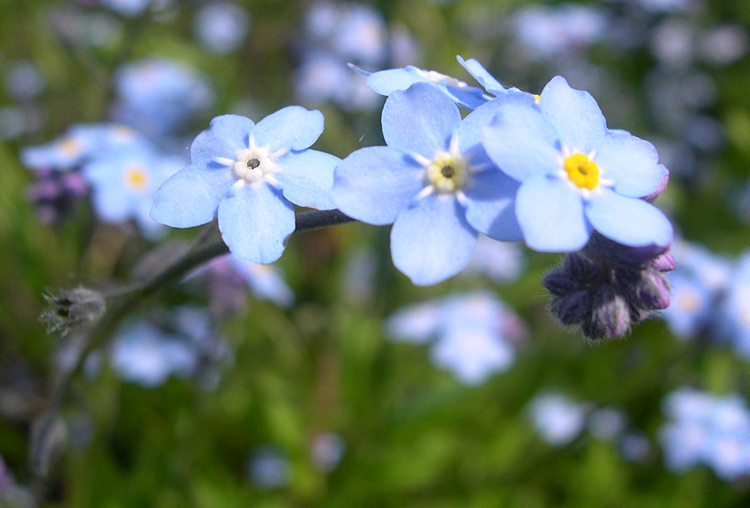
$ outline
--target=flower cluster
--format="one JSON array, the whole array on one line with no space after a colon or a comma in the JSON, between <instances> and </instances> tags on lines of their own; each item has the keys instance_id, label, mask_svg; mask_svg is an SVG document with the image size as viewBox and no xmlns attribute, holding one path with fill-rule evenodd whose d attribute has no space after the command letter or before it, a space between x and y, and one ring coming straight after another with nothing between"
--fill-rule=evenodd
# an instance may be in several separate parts
<instances>
[{"instance_id":1,"label":"flower cluster","mask_svg":"<svg viewBox=\"0 0 750 508\"><path fill-rule=\"evenodd\" d=\"M493 373L506 371L514 362L516 345L525 335L525 326L519 318L492 294L481 292L453 296L400 309L389 318L386 325L393 339L421 344L433 341L431 351L435 363L454 372L466 384L478 384L484 381Z\"/></svg>"},{"instance_id":2,"label":"flower cluster","mask_svg":"<svg viewBox=\"0 0 750 508\"><path fill-rule=\"evenodd\" d=\"M730 346L743 358L750 358L750 254L746 253L733 260L715 254L700 246L678 241L672 250L679 266L669 277L673 295L674 304L664 311L662 315L673 334L682 339L703 338L724 343Z\"/></svg>"},{"instance_id":3,"label":"flower cluster","mask_svg":"<svg viewBox=\"0 0 750 508\"><path fill-rule=\"evenodd\" d=\"M722 480L731 481L750 475L750 412L743 397L737 394L722 397L690 388L684 388L671 393L664 401L663 409L670 421L661 428L660 439L664 449L666 465L675 472L684 472L700 464L704 464L711 468Z\"/></svg>"},{"instance_id":4,"label":"flower cluster","mask_svg":"<svg viewBox=\"0 0 750 508\"><path fill-rule=\"evenodd\" d=\"M448 76L411 67L368 73L367 85L387 98L381 117L386 145L358 149L343 160L308 148L323 132L322 114L296 106L286 107L256 124L242 116L228 115L214 118L210 129L198 136L191 147L192 164L168 180L155 195L152 218L171 227L192 227L217 218L224 240L234 254L251 261L270 264L281 256L288 236L295 230L293 204L323 210L336 208L354 219L377 225L393 224L390 247L395 266L419 285L435 284L460 272L470 260L480 233L501 241L524 240L531 249L548 252L577 252L592 242L608 253L603 259L627 260L627 276L636 278L597 299L622 306L604 327L568 317L563 322L582 324L591 338L623 334L631 322L640 322L650 310L667 306L666 285L652 296L640 286L659 283L660 260L650 272L643 267L666 251L672 240L672 224L651 202L665 187L668 175L652 145L623 131L608 129L598 105L588 93L571 88L562 76L552 79L539 96L503 87L477 60L458 60L484 88L471 87ZM458 106L474 110L462 119Z\"/></svg>"}]
</instances>

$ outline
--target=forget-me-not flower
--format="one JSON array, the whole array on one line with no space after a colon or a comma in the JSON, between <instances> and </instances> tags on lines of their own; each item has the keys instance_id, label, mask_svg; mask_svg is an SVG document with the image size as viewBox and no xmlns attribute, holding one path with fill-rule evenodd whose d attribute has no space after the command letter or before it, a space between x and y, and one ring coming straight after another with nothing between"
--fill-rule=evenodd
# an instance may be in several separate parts
<instances>
[{"instance_id":1,"label":"forget-me-not flower","mask_svg":"<svg viewBox=\"0 0 750 508\"><path fill-rule=\"evenodd\" d=\"M525 327L521 320L491 293L479 292L452 296L399 309L387 321L388 332L394 339L421 344L433 340L431 352L435 364L450 370L464 383L475 385L485 381L491 374L508 370L515 359L515 345L525 335Z\"/></svg>"},{"instance_id":2,"label":"forget-me-not flower","mask_svg":"<svg viewBox=\"0 0 750 508\"><path fill-rule=\"evenodd\" d=\"M388 69L374 72L364 70L352 64L348 64L352 69L366 77L366 83L369 88L378 94L385 96L389 96L396 91L403 91L416 83L426 83L434 86L460 106L466 109L472 110L487 102L491 97L487 96L480 88L470 86L464 82L452 77L433 70L426 70L411 65L401 68Z\"/></svg>"},{"instance_id":3,"label":"forget-me-not flower","mask_svg":"<svg viewBox=\"0 0 750 508\"><path fill-rule=\"evenodd\" d=\"M617 243L628 246L668 246L672 239L672 226L661 211L640 198L647 196L659 187L667 170L659 163L656 150L651 144L624 131L607 130L605 118L591 94L571 88L565 79L557 76L548 83L537 101L529 94L509 93L495 100L497 115L491 125L484 129L484 147L490 158L507 174L521 183L516 199L516 215L527 244L534 250L557 252L579 250L586 244L594 230Z\"/></svg>"},{"instance_id":4,"label":"forget-me-not flower","mask_svg":"<svg viewBox=\"0 0 750 508\"><path fill-rule=\"evenodd\" d=\"M587 416L587 410L586 406L575 401L564 395L556 393L544 393L536 396L529 404L529 415L536 430L546 442L554 446L563 446L569 444L579 436L584 429Z\"/></svg>"},{"instance_id":5,"label":"forget-me-not flower","mask_svg":"<svg viewBox=\"0 0 750 508\"><path fill-rule=\"evenodd\" d=\"M99 157L84 165L82 173L92 188L92 203L97 215L102 221L115 224L121 224L133 218L145 236L154 236L164 229L149 216L154 193L163 182L183 167L181 160L159 154L149 149L140 149L113 151L109 157Z\"/></svg>"},{"instance_id":6,"label":"forget-me-not flower","mask_svg":"<svg viewBox=\"0 0 750 508\"><path fill-rule=\"evenodd\" d=\"M479 231L499 240L521 240L521 233L513 211L513 200L519 183L506 175L487 157L480 143L481 129L492 117L494 109L479 108L462 120L455 103L431 84L416 83L404 91L395 91L387 100L382 113L382 127L387 146L368 147L353 152L336 168L333 195L337 208L353 218L375 225L394 224L391 233L391 251L395 266L419 285L434 284L456 274L469 262Z\"/></svg>"},{"instance_id":7,"label":"forget-me-not flower","mask_svg":"<svg viewBox=\"0 0 750 508\"><path fill-rule=\"evenodd\" d=\"M213 119L210 128L196 138L191 147L192 164L168 179L155 194L151 215L158 222L172 227L185 228L207 223L218 216L218 226L229 249L239 257L263 264L271 263L282 255L287 237L296 229L293 204L321 209L334 209L330 194L334 168L340 159L329 154L309 149L323 131L323 116L318 110L310 111L298 106L290 106L273 113L256 124L248 118L236 115L224 115Z\"/></svg>"}]
</instances>

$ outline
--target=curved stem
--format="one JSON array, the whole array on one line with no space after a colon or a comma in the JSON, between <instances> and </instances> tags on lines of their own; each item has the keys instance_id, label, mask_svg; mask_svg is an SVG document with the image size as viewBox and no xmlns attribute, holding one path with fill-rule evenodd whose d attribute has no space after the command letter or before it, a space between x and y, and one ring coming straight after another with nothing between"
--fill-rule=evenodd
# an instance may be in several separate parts
<instances>
[{"instance_id":1,"label":"curved stem","mask_svg":"<svg viewBox=\"0 0 750 508\"><path fill-rule=\"evenodd\" d=\"M85 334L78 350L76 360L65 370L61 373L52 391L49 410L39 420L41 431L36 440L44 440L44 429L49 428L65 398L70 382L88 354L110 335L121 320L146 300L161 290L177 283L193 270L207 261L229 252L228 248L220 238L214 239L216 230L213 224L201 231L193 245L173 262L162 268L140 282L136 282L112 292L108 298L108 308L104 314ZM304 232L352 222L355 220L337 210L304 212L296 215L296 232ZM48 462L42 458L32 457L32 464ZM34 471L39 476L44 476L47 471ZM32 454L35 447L32 442Z\"/></svg>"}]
</instances>

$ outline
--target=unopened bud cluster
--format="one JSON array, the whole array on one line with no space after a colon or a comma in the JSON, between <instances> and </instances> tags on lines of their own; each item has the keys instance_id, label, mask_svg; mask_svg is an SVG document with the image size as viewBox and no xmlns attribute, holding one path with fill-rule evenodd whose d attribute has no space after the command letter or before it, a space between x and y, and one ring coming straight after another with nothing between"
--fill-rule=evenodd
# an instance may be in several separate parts
<instances>
[{"instance_id":1,"label":"unopened bud cluster","mask_svg":"<svg viewBox=\"0 0 750 508\"><path fill-rule=\"evenodd\" d=\"M595 341L605 338L621 337L627 333L631 325L644 321L653 311L667 308L670 302L669 285L664 273L674 268L674 260L665 248L628 248L595 234L587 246L581 251L567 254L561 265L549 271L543 278L543 284L551 295L550 311L554 317L564 325L579 326L587 339Z\"/></svg>"},{"instance_id":2,"label":"unopened bud cluster","mask_svg":"<svg viewBox=\"0 0 750 508\"><path fill-rule=\"evenodd\" d=\"M82 328L89 324L97 321L103 314L106 309L105 297L97 291L80 286L72 289L64 290L57 294L49 294L44 296L49 306L42 314L40 319L45 325L49 333L56 332L63 336L74 330Z\"/></svg>"}]
</instances>

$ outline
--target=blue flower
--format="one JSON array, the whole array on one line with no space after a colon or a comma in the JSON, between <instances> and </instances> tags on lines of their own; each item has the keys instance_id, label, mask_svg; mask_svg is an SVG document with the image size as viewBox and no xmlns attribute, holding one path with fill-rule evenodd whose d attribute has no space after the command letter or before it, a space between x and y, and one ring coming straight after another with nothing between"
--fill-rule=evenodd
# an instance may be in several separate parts
<instances>
[{"instance_id":1,"label":"blue flower","mask_svg":"<svg viewBox=\"0 0 750 508\"><path fill-rule=\"evenodd\" d=\"M136 149L147 145L146 141L133 130L123 125L115 124L81 124L72 126L66 134L51 142L37 146L25 147L20 154L20 159L25 166L35 170L51 170L66 171L79 166L85 161L98 156L107 156L113 151Z\"/></svg>"},{"instance_id":2,"label":"blue flower","mask_svg":"<svg viewBox=\"0 0 750 508\"><path fill-rule=\"evenodd\" d=\"M400 309L387 320L388 333L396 339L420 344L433 340L431 352L435 364L453 371L462 382L475 385L484 381L493 373L508 370L515 359L515 345L524 335L525 329L520 319L492 294L480 292L453 296Z\"/></svg>"},{"instance_id":3,"label":"blue flower","mask_svg":"<svg viewBox=\"0 0 750 508\"><path fill-rule=\"evenodd\" d=\"M250 119L235 115L226 115L215 118L210 127L196 138L191 147L192 165L180 171L164 183L155 195L151 214L156 221L172 227L185 228L207 223L218 216L218 224L225 242L233 253L242 258L264 264L270 263L281 257L287 237L296 229L293 204L321 209L333 209L329 190L333 181L333 170L339 159L329 154L307 149L323 132L323 115L318 111L309 111L297 105L282 109L255 124Z\"/></svg>"},{"instance_id":4,"label":"blue flower","mask_svg":"<svg viewBox=\"0 0 750 508\"><path fill-rule=\"evenodd\" d=\"M564 395L555 393L545 393L536 396L529 404L529 414L536 429L547 443L554 446L563 446L569 444L579 436L584 428L587 412L585 406L576 402Z\"/></svg>"},{"instance_id":5,"label":"blue flower","mask_svg":"<svg viewBox=\"0 0 750 508\"><path fill-rule=\"evenodd\" d=\"M184 377L193 374L198 365L198 356L194 345L181 336L169 334L152 324L142 321L127 327L114 338L111 353L112 362L115 369L123 379L135 382L150 388L158 386L164 383L170 375L174 375Z\"/></svg>"},{"instance_id":6,"label":"blue flower","mask_svg":"<svg viewBox=\"0 0 750 508\"><path fill-rule=\"evenodd\" d=\"M640 198L648 195L659 187L667 170L658 163L656 150L651 144L623 131L607 130L605 119L594 99L586 92L572 89L564 78L557 76L543 90L538 103L527 93L509 93L493 101L497 115L491 125L484 129L484 146L487 154L504 172L521 183L516 199L516 215L527 244L534 250L555 252L579 250L588 242L593 230L618 243L628 246L669 245L672 238L672 227L668 219L659 210Z\"/></svg>"},{"instance_id":7,"label":"blue flower","mask_svg":"<svg viewBox=\"0 0 750 508\"><path fill-rule=\"evenodd\" d=\"M194 31L198 40L209 51L220 54L228 54L238 49L247 35L250 24L250 18L246 10L235 3L227 2L217 2L204 5L198 10L194 23Z\"/></svg>"},{"instance_id":8,"label":"blue flower","mask_svg":"<svg viewBox=\"0 0 750 508\"><path fill-rule=\"evenodd\" d=\"M151 136L163 136L183 127L191 120L211 106L215 99L214 91L206 77L188 66L177 62L164 59L146 59L119 67L114 77L117 97L112 113L115 119Z\"/></svg>"},{"instance_id":9,"label":"blue flower","mask_svg":"<svg viewBox=\"0 0 750 508\"><path fill-rule=\"evenodd\" d=\"M342 212L361 221L377 225L394 224L391 234L391 251L395 266L419 285L434 284L456 274L468 263L480 232L500 240L521 240L521 233L513 211L513 199L519 184L499 170L486 155L480 144L481 129L491 118L495 110L479 108L462 121L457 106L433 85L417 82L405 91L396 91L387 99L382 116L383 135L388 146L369 147L353 152L336 168L333 195L336 205Z\"/></svg>"},{"instance_id":10,"label":"blue flower","mask_svg":"<svg viewBox=\"0 0 750 508\"><path fill-rule=\"evenodd\" d=\"M105 222L116 224L122 224L131 219L135 220L144 235L152 237L160 233L164 229L152 219L149 214L154 193L164 181L179 170L183 165L179 159L163 156L151 150L142 148L124 151L115 151L106 157L98 157L85 165L82 172L93 190L92 198L93 206L99 218Z\"/></svg>"},{"instance_id":11,"label":"blue flower","mask_svg":"<svg viewBox=\"0 0 750 508\"><path fill-rule=\"evenodd\" d=\"M373 72L369 72L349 63L349 65L353 70L367 77L366 83L369 88L380 95L388 96L397 91L403 91L416 83L426 83L435 87L460 106L466 109L473 110L487 102L491 97L485 95L480 88L472 87L464 82L450 76L431 70L425 70L411 65L404 67Z\"/></svg>"}]
</instances>

